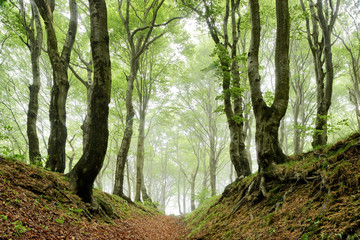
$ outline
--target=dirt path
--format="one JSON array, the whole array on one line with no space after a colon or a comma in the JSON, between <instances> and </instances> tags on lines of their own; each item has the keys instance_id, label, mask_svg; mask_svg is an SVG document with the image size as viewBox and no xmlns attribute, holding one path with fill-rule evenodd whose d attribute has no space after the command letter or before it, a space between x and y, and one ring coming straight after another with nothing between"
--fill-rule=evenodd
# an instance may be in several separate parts
<instances>
[{"instance_id":1,"label":"dirt path","mask_svg":"<svg viewBox=\"0 0 360 240\"><path fill-rule=\"evenodd\" d=\"M184 237L186 232L185 227L179 218L168 216L161 215L152 217L146 216L133 218L125 220L115 220L114 225L110 226L110 225L105 226L101 224L101 225L92 224L83 229L83 233L79 233L83 236L78 236L79 232L77 230L76 236L70 236L73 234L69 234L65 239L103 239L114 240L120 239L143 240L172 240L185 239Z\"/></svg>"},{"instance_id":2,"label":"dirt path","mask_svg":"<svg viewBox=\"0 0 360 240\"><path fill-rule=\"evenodd\" d=\"M117 209L116 214L119 218L114 218L110 224L104 223L106 219L96 215L92 216L90 222L81 211L87 207L77 196L72 194L68 189L68 183L61 174L52 173L37 167L32 167L20 162L0 158L0 239L50 239L64 239L75 240L92 239L117 240L121 239L142 240L159 240L163 239L170 240L184 239L185 227L180 218L160 215L158 211L136 207L102 192L98 191L98 197L106 198L109 203Z\"/></svg>"}]
</instances>

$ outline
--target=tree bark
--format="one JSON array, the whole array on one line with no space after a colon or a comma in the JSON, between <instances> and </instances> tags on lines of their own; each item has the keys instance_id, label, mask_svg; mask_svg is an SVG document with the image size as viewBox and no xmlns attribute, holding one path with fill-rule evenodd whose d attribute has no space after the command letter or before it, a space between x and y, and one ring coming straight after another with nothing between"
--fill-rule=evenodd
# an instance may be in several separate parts
<instances>
[{"instance_id":1,"label":"tree bark","mask_svg":"<svg viewBox=\"0 0 360 240\"><path fill-rule=\"evenodd\" d=\"M130 147L132 135L133 135L133 123L135 114L132 100L133 96L134 82L137 76L139 68L139 58L144 51L147 42L143 43L144 37L143 33L140 35L135 44L134 39L133 33L130 32L129 23L129 10L130 4L127 0L126 9L126 16L124 17L121 12L122 6L122 1L119 1L119 13L123 23L126 29L127 35L127 41L129 42L131 55L130 60L130 75L126 77L127 81L126 100L126 124L124 133L120 148L117 156L117 160L115 176L114 194L124 197L123 189L124 173L124 169L127 159L128 152ZM148 40L151 33L151 31L149 31L146 39Z\"/></svg>"},{"instance_id":2,"label":"tree bark","mask_svg":"<svg viewBox=\"0 0 360 240\"><path fill-rule=\"evenodd\" d=\"M77 9L76 0L69 0L70 12L70 21L65 43L62 50L61 55L58 50L58 45L55 28L53 21L53 7L50 6L48 1L42 0L34 0L44 21L47 34L48 53L53 71L53 84L51 92L51 97L49 114L50 120L50 134L48 144L48 156L49 158L46 164L46 167L53 171L64 172L66 159L65 150L67 134L66 121L66 102L69 85L67 72L72 48L74 43L77 29Z\"/></svg>"},{"instance_id":3,"label":"tree bark","mask_svg":"<svg viewBox=\"0 0 360 240\"><path fill-rule=\"evenodd\" d=\"M84 202L92 202L92 192L93 184L103 164L108 142L108 119L111 88L111 67L109 49L109 40L107 22L107 12L105 0L89 0L91 28L91 37L90 37L92 53L92 57L94 65L93 90L90 97L91 107L88 115L90 119L89 136L89 141L83 154L78 162L69 174L70 185L77 195L81 197Z\"/></svg>"},{"instance_id":4,"label":"tree bark","mask_svg":"<svg viewBox=\"0 0 360 240\"><path fill-rule=\"evenodd\" d=\"M25 12L22 0L20 0L20 5L22 17L24 22L23 23L27 31L28 36L30 41L30 45L28 45L31 55L31 59L33 79L33 83L29 87L30 94L29 99L27 118L27 132L29 143L29 156L30 164L42 166L40 150L39 145L39 139L37 133L37 120L39 105L38 95L40 90L41 85L40 76L40 64L39 60L41 55L41 51L43 38L43 33L38 10L36 5L34 1L30 1L32 13L32 20L29 27L27 24L25 17Z\"/></svg>"},{"instance_id":5,"label":"tree bark","mask_svg":"<svg viewBox=\"0 0 360 240\"><path fill-rule=\"evenodd\" d=\"M317 107L317 114L315 128L315 132L313 138L312 147L326 145L327 141L327 118L329 109L331 104L332 90L334 76L332 59L331 42L331 34L332 26L328 26L328 24L323 13L322 0L317 0L317 7L318 17L322 31L323 37L325 65L326 73L325 75L326 79L325 83L318 83L323 86L319 90L318 95L320 95L319 100Z\"/></svg>"},{"instance_id":6,"label":"tree bark","mask_svg":"<svg viewBox=\"0 0 360 240\"><path fill-rule=\"evenodd\" d=\"M276 38L275 63L275 97L272 106L268 107L263 98L261 91L258 56L260 44L260 12L258 0L250 0L251 24L251 40L248 61L248 73L251 90L251 96L256 122L256 133L255 137L257 153L257 159L259 167L259 173L263 176L268 177L273 174L274 164L285 162L287 158L280 147L278 137L278 133L280 122L285 114L287 108L289 97L289 30L290 26L289 19L288 0L276 0L277 29Z\"/></svg>"},{"instance_id":7,"label":"tree bark","mask_svg":"<svg viewBox=\"0 0 360 240\"><path fill-rule=\"evenodd\" d=\"M229 149L231 162L234 166L237 176L247 176L251 174L248 157L248 154L246 150L245 140L244 125L243 100L241 96L238 60L237 54L240 31L238 27L240 19L236 19L236 14L239 14L240 0L226 0L224 18L222 28L222 32L219 32L217 20L213 13L212 5L203 0L205 15L202 10L201 10L187 4L185 0L182 0L182 3L194 11L205 20L210 34L216 46L216 52L220 62L220 67L222 74L222 84L224 100L224 109L227 119L228 125L230 132L230 145ZM232 42L230 44L228 30L231 29ZM228 27L229 18L231 22L231 27Z\"/></svg>"},{"instance_id":8,"label":"tree bark","mask_svg":"<svg viewBox=\"0 0 360 240\"><path fill-rule=\"evenodd\" d=\"M140 109L139 129L138 142L137 148L136 169L136 186L135 197L135 201L141 201L141 191L144 186L143 187L144 178L143 174L144 162L144 150L145 132L144 134L145 126L145 113L144 109ZM142 105L141 102L140 105ZM142 108L142 106L139 107Z\"/></svg>"},{"instance_id":9,"label":"tree bark","mask_svg":"<svg viewBox=\"0 0 360 240\"><path fill-rule=\"evenodd\" d=\"M128 152L130 147L132 135L133 135L133 123L135 114L134 111L132 100L133 93L134 79L136 77L137 69L134 77L134 70L132 70L130 76L127 77L126 105L127 112L126 117L126 124L124 133L120 148L117 157L115 177L115 182L113 194L115 194L119 196L124 197L123 189L124 173L124 169L127 159ZM138 67L138 62L137 65Z\"/></svg>"},{"instance_id":10,"label":"tree bark","mask_svg":"<svg viewBox=\"0 0 360 240\"><path fill-rule=\"evenodd\" d=\"M327 142L327 119L328 113L331 103L333 81L334 77L333 68L331 46L331 36L333 27L337 17L340 4L340 1L337 1L335 8L331 7L330 16L327 8L324 10L328 13L324 17L322 0L317 0L316 7L313 0L308 0L310 11L312 27L312 33L310 29L310 18L306 17L307 38L314 60L315 72L317 87L317 112L315 123L315 132L314 130L312 145L313 147L325 145ZM303 0L299 0L305 13L306 9ZM321 40L319 41L320 37L319 32L319 26L320 26L322 34ZM324 60L325 64L326 74L324 70Z\"/></svg>"},{"instance_id":11,"label":"tree bark","mask_svg":"<svg viewBox=\"0 0 360 240\"><path fill-rule=\"evenodd\" d=\"M123 137L117 158L115 177L114 194L124 197L123 189L124 173L124 169L131 142L131 138L133 133L133 123L135 114L134 111L132 96L133 96L134 82L137 77L137 75L139 68L139 61L142 54L148 49L150 45L165 34L165 31L156 36L151 36L155 27L164 26L178 18L173 18L160 26L155 24L159 11L163 4L164 0L159 1L155 0L152 5L145 9L141 13L143 18L141 19L139 13L136 13L140 21L141 27L138 28L131 31L129 23L130 23L130 1L126 0L125 17L123 14L123 0L119 0L118 11L122 22L125 28L127 37L127 41L130 47L130 74L126 77L127 81L126 102L126 107L127 111L126 116L126 125ZM147 19L151 15L153 16L149 22Z\"/></svg>"},{"instance_id":12,"label":"tree bark","mask_svg":"<svg viewBox=\"0 0 360 240\"><path fill-rule=\"evenodd\" d=\"M180 215L184 215L183 214L181 206L181 201L180 186L180 179L181 181L180 175L181 177L181 173L179 170L177 180L177 194L178 208Z\"/></svg>"}]
</instances>

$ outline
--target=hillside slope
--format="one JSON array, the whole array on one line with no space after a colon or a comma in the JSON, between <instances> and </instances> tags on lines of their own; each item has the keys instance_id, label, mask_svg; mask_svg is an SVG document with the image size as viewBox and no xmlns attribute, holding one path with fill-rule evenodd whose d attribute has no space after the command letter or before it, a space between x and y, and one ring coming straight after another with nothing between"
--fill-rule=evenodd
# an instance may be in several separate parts
<instances>
[{"instance_id":1,"label":"hillside slope","mask_svg":"<svg viewBox=\"0 0 360 240\"><path fill-rule=\"evenodd\" d=\"M68 184L64 175L47 171L41 168L30 166L15 160L11 160L0 158L0 239L181 239L184 232L184 227L179 218L165 216L152 207L135 204L129 204L124 200L116 196L107 194L97 190L94 194L100 206L92 206L86 205L75 195L70 192Z\"/></svg>"},{"instance_id":2,"label":"hillside slope","mask_svg":"<svg viewBox=\"0 0 360 240\"><path fill-rule=\"evenodd\" d=\"M228 186L222 195L211 199L186 218L186 222L189 228L193 229L188 238L193 239L360 239L360 133L355 133L346 139L335 144L309 153L293 157L291 162L279 166L279 173L277 178L272 180L267 184L268 199L258 198L257 190L251 189L251 184L256 175L241 179Z\"/></svg>"}]
</instances>

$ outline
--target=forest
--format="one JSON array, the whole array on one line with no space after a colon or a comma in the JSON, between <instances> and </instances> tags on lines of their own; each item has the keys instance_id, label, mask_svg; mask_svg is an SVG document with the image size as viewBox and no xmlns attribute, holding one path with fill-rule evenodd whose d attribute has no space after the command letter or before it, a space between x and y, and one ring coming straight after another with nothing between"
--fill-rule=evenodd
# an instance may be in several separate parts
<instances>
[{"instance_id":1,"label":"forest","mask_svg":"<svg viewBox=\"0 0 360 240\"><path fill-rule=\"evenodd\" d=\"M193 211L208 199L222 193L229 184L257 173L247 191L258 191L258 198L268 198L270 193L268 183L281 175L281 166L300 154L325 147L360 130L360 3L356 0L91 0L0 0L0 155L55 172L64 173L70 184L70 188L85 202L92 203L94 189L120 196L128 202L143 202L155 206L166 214L184 215Z\"/></svg>"}]
</instances>

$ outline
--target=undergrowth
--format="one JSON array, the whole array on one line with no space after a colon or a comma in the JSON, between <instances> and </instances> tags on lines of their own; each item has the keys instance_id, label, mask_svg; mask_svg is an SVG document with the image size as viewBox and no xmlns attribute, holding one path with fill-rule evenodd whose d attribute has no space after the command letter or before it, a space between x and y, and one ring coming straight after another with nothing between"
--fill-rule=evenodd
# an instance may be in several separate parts
<instances>
[{"instance_id":1,"label":"undergrowth","mask_svg":"<svg viewBox=\"0 0 360 240\"><path fill-rule=\"evenodd\" d=\"M290 157L290 161L277 166L278 177L266 183L268 198L254 199L252 191L247 195L247 190L257 174L237 180L226 188L222 196L210 199L202 205L195 211L185 218L185 222L193 231L188 235L189 239L360 239L360 133L356 133L335 143L304 154Z\"/></svg>"}]
</instances>

